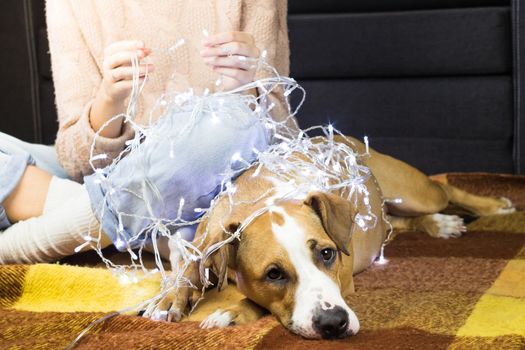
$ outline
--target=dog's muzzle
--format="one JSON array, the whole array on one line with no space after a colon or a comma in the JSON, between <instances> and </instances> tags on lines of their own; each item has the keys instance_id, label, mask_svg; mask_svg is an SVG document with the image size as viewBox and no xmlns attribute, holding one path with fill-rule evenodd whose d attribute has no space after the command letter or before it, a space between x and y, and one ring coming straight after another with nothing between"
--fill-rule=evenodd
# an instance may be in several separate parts
<instances>
[{"instance_id":1,"label":"dog's muzzle","mask_svg":"<svg viewBox=\"0 0 525 350\"><path fill-rule=\"evenodd\" d=\"M346 310L339 306L334 306L333 308L326 310L319 309L312 318L314 330L320 334L323 339L328 339L341 338L347 336L353 335L353 333L348 331L349 316Z\"/></svg>"}]
</instances>

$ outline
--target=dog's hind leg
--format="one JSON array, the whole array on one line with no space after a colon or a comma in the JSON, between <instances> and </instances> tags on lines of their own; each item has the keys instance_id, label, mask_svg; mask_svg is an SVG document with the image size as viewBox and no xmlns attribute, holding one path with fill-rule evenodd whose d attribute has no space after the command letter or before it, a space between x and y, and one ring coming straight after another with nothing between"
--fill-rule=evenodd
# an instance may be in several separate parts
<instances>
[{"instance_id":1,"label":"dog's hind leg","mask_svg":"<svg viewBox=\"0 0 525 350\"><path fill-rule=\"evenodd\" d=\"M440 183L431 179L415 168L399 160L372 150L370 158L365 161L365 165L369 166L378 182L384 197L388 199L400 199L401 203L387 203L387 209L390 214L401 216L416 216L434 214L442 211L447 208L450 204L467 210L469 214L480 216L510 213L514 211L511 201L505 198L498 198L474 195L450 185Z\"/></svg>"},{"instance_id":2,"label":"dog's hind leg","mask_svg":"<svg viewBox=\"0 0 525 350\"><path fill-rule=\"evenodd\" d=\"M387 203L387 210L389 214L400 216L418 216L432 214L439 212L446 208L449 202L449 193L438 183L430 179L426 175L415 168L401 161L387 155L372 151L371 157L364 162L372 171L381 189L384 198L389 199L400 199L400 202L393 202Z\"/></svg>"},{"instance_id":3,"label":"dog's hind leg","mask_svg":"<svg viewBox=\"0 0 525 350\"><path fill-rule=\"evenodd\" d=\"M388 212L393 215L406 216L417 216L431 214L439 212L447 207L449 198L447 192L437 183L428 178L425 174L404 162L370 148L369 153L370 156L363 159L363 163L370 168L380 188L384 198L391 199L401 199L401 203L394 203L388 204ZM350 137L342 138L337 136L336 140L346 144L359 153L362 154L366 152L366 148L364 144L355 138Z\"/></svg>"},{"instance_id":4,"label":"dog's hind leg","mask_svg":"<svg viewBox=\"0 0 525 350\"><path fill-rule=\"evenodd\" d=\"M416 217L400 217L390 216L389 221L394 229L401 231L421 231L426 233L433 237L440 238L456 238L466 231L466 228L464 224L463 219L455 215L434 214L425 215Z\"/></svg>"},{"instance_id":5,"label":"dog's hind leg","mask_svg":"<svg viewBox=\"0 0 525 350\"><path fill-rule=\"evenodd\" d=\"M447 194L452 205L459 207L468 211L468 213L477 216L481 216L501 214L506 214L514 212L515 210L512 203L509 199L503 197L499 198L475 195L462 190L450 185L440 184L440 185Z\"/></svg>"}]
</instances>

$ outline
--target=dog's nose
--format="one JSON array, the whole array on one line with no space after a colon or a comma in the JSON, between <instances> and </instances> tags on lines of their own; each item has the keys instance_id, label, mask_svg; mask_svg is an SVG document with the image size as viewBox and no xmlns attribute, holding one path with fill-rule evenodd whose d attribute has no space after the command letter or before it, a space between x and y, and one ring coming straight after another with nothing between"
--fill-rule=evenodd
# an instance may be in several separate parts
<instances>
[{"instance_id":1,"label":"dog's nose","mask_svg":"<svg viewBox=\"0 0 525 350\"><path fill-rule=\"evenodd\" d=\"M313 321L314 329L320 334L322 338L327 339L337 338L342 336L346 331L348 327L348 314L341 306L336 306L331 309L327 310L320 310L318 314L313 316Z\"/></svg>"}]
</instances>

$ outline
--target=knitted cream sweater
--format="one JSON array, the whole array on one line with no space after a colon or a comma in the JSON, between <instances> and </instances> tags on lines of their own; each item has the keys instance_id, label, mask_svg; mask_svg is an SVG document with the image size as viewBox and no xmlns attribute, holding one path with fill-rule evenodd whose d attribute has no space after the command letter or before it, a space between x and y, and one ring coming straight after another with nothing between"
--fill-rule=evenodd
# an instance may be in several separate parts
<instances>
[{"instance_id":1,"label":"knitted cream sweater","mask_svg":"<svg viewBox=\"0 0 525 350\"><path fill-rule=\"evenodd\" d=\"M178 76L187 77L187 83L196 88L214 90L217 77L202 61L199 53L204 30L211 34L227 31L246 31L253 35L259 49L268 51L268 60L282 75L288 75L289 54L286 16L287 0L46 0L46 9L49 41L59 123L56 145L59 160L70 176L77 180L92 172L88 162L91 145L95 134L89 122L89 114L92 101L102 80L101 69L104 48L112 42L120 40L142 40L152 50L151 59L156 66L140 98L136 122L145 122L148 116L147 112L162 92L183 84L180 78L176 84L170 78L175 70ZM113 139L98 137L94 154L105 153L114 158L123 148L125 142L134 134L128 124L124 124L122 136ZM188 43L170 55L167 50L182 38ZM275 118L282 118L283 108L277 95L272 97L279 106L280 113L274 113Z\"/></svg>"}]
</instances>

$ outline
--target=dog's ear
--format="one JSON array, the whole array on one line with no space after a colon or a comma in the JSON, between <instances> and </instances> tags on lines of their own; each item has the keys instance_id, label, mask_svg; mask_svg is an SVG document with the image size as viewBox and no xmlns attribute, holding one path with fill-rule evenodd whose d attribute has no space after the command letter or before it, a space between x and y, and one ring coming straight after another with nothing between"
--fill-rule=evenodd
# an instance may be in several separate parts
<instances>
[{"instance_id":1,"label":"dog's ear","mask_svg":"<svg viewBox=\"0 0 525 350\"><path fill-rule=\"evenodd\" d=\"M227 279L228 267L235 268L235 260L239 239L234 239L233 241L223 246L214 254L210 257L212 269L218 279L217 287L218 291L222 291L223 287L227 286ZM227 239L231 234L235 233L240 225L240 223L236 222L232 222L227 225L226 228L228 232L223 232L223 240Z\"/></svg>"},{"instance_id":2,"label":"dog's ear","mask_svg":"<svg viewBox=\"0 0 525 350\"><path fill-rule=\"evenodd\" d=\"M203 268L210 268L217 278L218 280L217 287L220 292L227 284L227 279L228 267L235 268L235 260L239 239L235 239L231 242L223 245L216 251L211 254L203 263ZM240 222L230 222L224 225L224 229L219 225L209 228L205 242L206 249L210 249L214 245L219 243L229 238L231 234L235 233L240 225Z\"/></svg>"},{"instance_id":3,"label":"dog's ear","mask_svg":"<svg viewBox=\"0 0 525 350\"><path fill-rule=\"evenodd\" d=\"M304 201L304 203L312 208L319 217L325 230L328 235L337 246L340 251L349 256L350 254L347 248L351 240L352 224L352 219L354 216L354 208L350 202L334 194L321 192L311 192Z\"/></svg>"}]
</instances>

